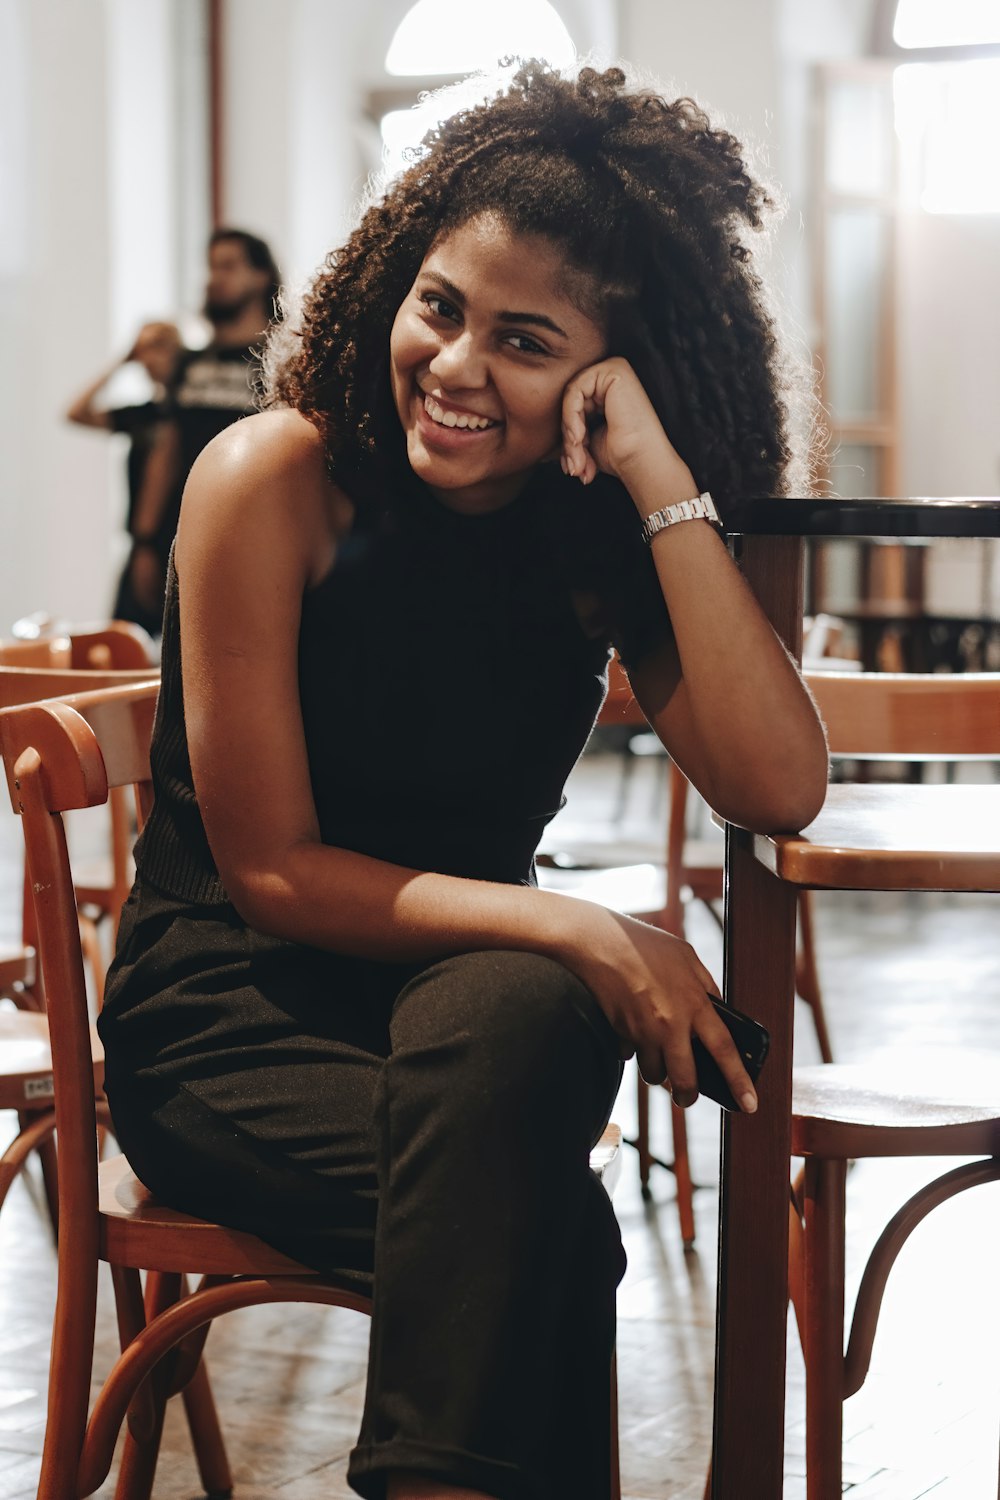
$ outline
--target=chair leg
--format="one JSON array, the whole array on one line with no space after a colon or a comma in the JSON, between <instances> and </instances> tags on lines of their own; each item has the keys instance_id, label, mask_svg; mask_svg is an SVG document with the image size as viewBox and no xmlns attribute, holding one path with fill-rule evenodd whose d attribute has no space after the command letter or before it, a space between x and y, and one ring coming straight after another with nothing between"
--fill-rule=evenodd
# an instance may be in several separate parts
<instances>
[{"instance_id":1,"label":"chair leg","mask_svg":"<svg viewBox=\"0 0 1000 1500\"><path fill-rule=\"evenodd\" d=\"M41 1168L47 1205L54 1238L58 1241L59 1219L57 1150L55 1139L51 1136L36 1148Z\"/></svg>"},{"instance_id":2,"label":"chair leg","mask_svg":"<svg viewBox=\"0 0 1000 1500\"><path fill-rule=\"evenodd\" d=\"M797 905L798 917L798 947L796 961L796 990L810 1010L823 1062L829 1064L834 1060L822 998L815 952L812 898L812 892L804 890L799 892Z\"/></svg>"},{"instance_id":3,"label":"chair leg","mask_svg":"<svg viewBox=\"0 0 1000 1500\"><path fill-rule=\"evenodd\" d=\"M796 1197L794 1185L790 1185L789 1199L789 1255L788 1272L789 1294L794 1310L801 1348L805 1354L805 1317L804 1294L805 1267L804 1260L804 1233L802 1216Z\"/></svg>"},{"instance_id":4,"label":"chair leg","mask_svg":"<svg viewBox=\"0 0 1000 1500\"><path fill-rule=\"evenodd\" d=\"M648 1198L650 1194L649 1182L652 1164L649 1127L649 1087L639 1075L637 1081L637 1122L636 1143L639 1160L640 1186L643 1198Z\"/></svg>"},{"instance_id":5,"label":"chair leg","mask_svg":"<svg viewBox=\"0 0 1000 1500\"><path fill-rule=\"evenodd\" d=\"M695 1241L695 1226L693 1196L693 1185L688 1148L685 1114L670 1100L673 1146L673 1159L672 1168L675 1176L678 1210L682 1239L686 1248ZM650 1088L639 1076L637 1084L637 1127L635 1143L638 1151L640 1183L643 1198L647 1200L650 1196L649 1182L654 1158L651 1151L649 1122Z\"/></svg>"},{"instance_id":6,"label":"chair leg","mask_svg":"<svg viewBox=\"0 0 1000 1500\"><path fill-rule=\"evenodd\" d=\"M841 1500L844 1360L846 1161L807 1158L805 1174L804 1295L805 1324L807 1500Z\"/></svg>"},{"instance_id":7,"label":"chair leg","mask_svg":"<svg viewBox=\"0 0 1000 1500\"><path fill-rule=\"evenodd\" d=\"M148 1378L151 1412L150 1426L139 1441L130 1426L126 1430L124 1448L115 1491L115 1500L150 1500L159 1452L170 1374L170 1359L164 1359ZM175 1273L148 1272L144 1313L148 1322L177 1301L180 1294L180 1277Z\"/></svg>"},{"instance_id":8,"label":"chair leg","mask_svg":"<svg viewBox=\"0 0 1000 1500\"><path fill-rule=\"evenodd\" d=\"M233 1482L207 1370L204 1361L200 1360L192 1380L183 1388L182 1397L200 1477L206 1495L212 1500L220 1500L232 1494Z\"/></svg>"},{"instance_id":9,"label":"chair leg","mask_svg":"<svg viewBox=\"0 0 1000 1500\"><path fill-rule=\"evenodd\" d=\"M685 1112L678 1107L671 1098L671 1115L673 1138L673 1160L678 1210L682 1240L685 1248L692 1246L695 1239L695 1227L693 1197L693 1186L688 1148Z\"/></svg>"}]
</instances>

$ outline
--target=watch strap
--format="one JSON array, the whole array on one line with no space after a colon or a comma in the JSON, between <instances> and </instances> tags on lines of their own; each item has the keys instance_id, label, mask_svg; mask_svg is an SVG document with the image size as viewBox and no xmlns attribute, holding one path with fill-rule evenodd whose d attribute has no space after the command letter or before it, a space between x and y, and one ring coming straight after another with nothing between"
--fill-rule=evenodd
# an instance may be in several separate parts
<instances>
[{"instance_id":1,"label":"watch strap","mask_svg":"<svg viewBox=\"0 0 1000 1500\"><path fill-rule=\"evenodd\" d=\"M645 519L641 532L642 539L648 544L658 532L670 526L695 519L705 519L721 528L721 519L709 492L704 492L698 497L663 507Z\"/></svg>"}]
</instances>

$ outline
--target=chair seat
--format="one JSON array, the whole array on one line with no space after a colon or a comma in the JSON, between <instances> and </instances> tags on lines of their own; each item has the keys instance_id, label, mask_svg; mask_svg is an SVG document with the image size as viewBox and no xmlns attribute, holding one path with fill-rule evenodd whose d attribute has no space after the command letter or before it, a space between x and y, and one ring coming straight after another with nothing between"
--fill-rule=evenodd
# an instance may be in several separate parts
<instances>
[{"instance_id":1,"label":"chair seat","mask_svg":"<svg viewBox=\"0 0 1000 1500\"><path fill-rule=\"evenodd\" d=\"M664 867L643 863L607 869L580 870L576 869L544 868L539 871L539 880L543 888L595 902L606 907L631 913L661 911L666 903L666 881Z\"/></svg>"},{"instance_id":2,"label":"chair seat","mask_svg":"<svg viewBox=\"0 0 1000 1500\"><path fill-rule=\"evenodd\" d=\"M191 1272L206 1274L265 1276L316 1274L269 1246L252 1234L230 1229L160 1204L133 1172L124 1156L119 1155L99 1165L99 1209L101 1220L101 1257L113 1263L143 1269Z\"/></svg>"},{"instance_id":3,"label":"chair seat","mask_svg":"<svg viewBox=\"0 0 1000 1500\"><path fill-rule=\"evenodd\" d=\"M995 1059L949 1053L933 1059L888 1059L883 1063L820 1065L795 1069L793 1091L792 1153L838 1158L905 1155L991 1155L1000 1153L1000 1076Z\"/></svg>"},{"instance_id":4,"label":"chair seat","mask_svg":"<svg viewBox=\"0 0 1000 1500\"><path fill-rule=\"evenodd\" d=\"M592 1150L590 1156L590 1167L601 1181L609 1197L613 1197L620 1176L622 1160L622 1130L616 1123L609 1123L597 1145Z\"/></svg>"},{"instance_id":5,"label":"chair seat","mask_svg":"<svg viewBox=\"0 0 1000 1500\"><path fill-rule=\"evenodd\" d=\"M685 871L708 872L717 872L721 889L721 880L724 862L725 850L724 841L719 838L700 839L690 838L685 840L683 848L683 864Z\"/></svg>"},{"instance_id":6,"label":"chair seat","mask_svg":"<svg viewBox=\"0 0 1000 1500\"><path fill-rule=\"evenodd\" d=\"M50 1107L53 1099L52 1065L47 1017L42 1013L0 1007L0 1109L30 1110ZM104 1060L103 1050L95 1029L91 1027L91 1054L93 1063L95 1094L101 1094L103 1086Z\"/></svg>"},{"instance_id":7,"label":"chair seat","mask_svg":"<svg viewBox=\"0 0 1000 1500\"><path fill-rule=\"evenodd\" d=\"M227 1275L310 1275L315 1273L264 1243L254 1235L215 1224L161 1204L136 1176L124 1156L120 1155L99 1165L99 1210L101 1218L101 1258L140 1269L165 1270ZM619 1174L621 1162L621 1129L610 1123L591 1154L591 1166L611 1196Z\"/></svg>"}]
</instances>

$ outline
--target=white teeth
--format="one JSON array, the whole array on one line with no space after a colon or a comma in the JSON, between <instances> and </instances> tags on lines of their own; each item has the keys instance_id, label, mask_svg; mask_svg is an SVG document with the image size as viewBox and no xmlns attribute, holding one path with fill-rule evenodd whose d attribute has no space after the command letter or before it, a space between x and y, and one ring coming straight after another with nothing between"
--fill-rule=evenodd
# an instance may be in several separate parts
<instances>
[{"instance_id":1,"label":"white teeth","mask_svg":"<svg viewBox=\"0 0 1000 1500\"><path fill-rule=\"evenodd\" d=\"M431 397L425 394L424 403L425 410L434 422L452 428L466 429L475 431L487 429L491 424L490 419L465 413L459 414L443 408Z\"/></svg>"}]
</instances>

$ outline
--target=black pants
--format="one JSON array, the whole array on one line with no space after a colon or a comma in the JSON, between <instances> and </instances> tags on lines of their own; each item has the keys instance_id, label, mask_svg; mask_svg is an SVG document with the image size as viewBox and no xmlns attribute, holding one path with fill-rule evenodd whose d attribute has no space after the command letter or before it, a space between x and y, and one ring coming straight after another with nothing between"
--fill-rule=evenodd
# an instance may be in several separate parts
<instances>
[{"instance_id":1,"label":"black pants","mask_svg":"<svg viewBox=\"0 0 1000 1500\"><path fill-rule=\"evenodd\" d=\"M559 964L533 953L485 952L449 958L418 971L353 960L263 938L247 929L231 908L184 908L145 887L127 905L102 1022L110 1103L119 1139L139 1177L167 1203L253 1233L312 1267L374 1295L366 1410L348 1476L361 1496L384 1496L388 1473L407 1470L511 1500L606 1500L609 1484L609 1368L614 1336L614 1290L625 1268L620 1236L605 1193L588 1168L588 1152L607 1120L621 1076L617 1039L589 991Z\"/></svg>"}]
</instances>

